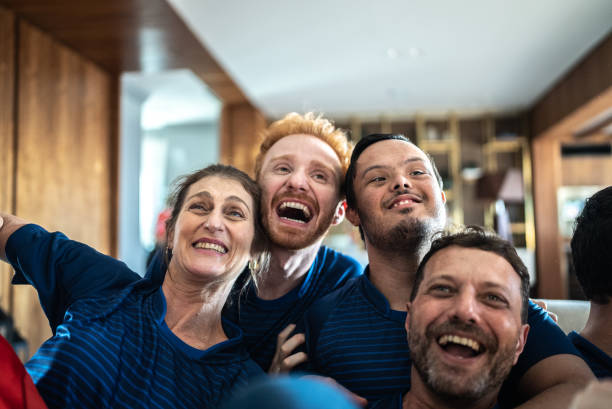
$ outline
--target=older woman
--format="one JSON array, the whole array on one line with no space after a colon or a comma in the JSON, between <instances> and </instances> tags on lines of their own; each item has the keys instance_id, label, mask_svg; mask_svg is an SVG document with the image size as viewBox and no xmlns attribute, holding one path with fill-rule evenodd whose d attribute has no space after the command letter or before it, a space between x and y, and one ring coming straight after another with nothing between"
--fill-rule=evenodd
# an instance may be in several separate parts
<instances>
[{"instance_id":1,"label":"older woman","mask_svg":"<svg viewBox=\"0 0 612 409\"><path fill-rule=\"evenodd\" d=\"M263 242L258 214L259 188L247 175L233 167L213 165L184 177L173 195L173 211L167 223L168 268L165 274L148 274L143 280L123 264L82 244L68 240L62 233L49 233L36 225L29 225L14 216L2 215L5 224L0 227L0 257L12 264L16 271L14 282L31 284L36 288L54 334L25 365L50 409L58 407L188 408L217 407L235 386L246 384L251 377L262 372L249 358L242 345L240 329L221 318L221 310L236 278L250 260L256 259L262 252L256 246Z\"/></svg>"}]
</instances>

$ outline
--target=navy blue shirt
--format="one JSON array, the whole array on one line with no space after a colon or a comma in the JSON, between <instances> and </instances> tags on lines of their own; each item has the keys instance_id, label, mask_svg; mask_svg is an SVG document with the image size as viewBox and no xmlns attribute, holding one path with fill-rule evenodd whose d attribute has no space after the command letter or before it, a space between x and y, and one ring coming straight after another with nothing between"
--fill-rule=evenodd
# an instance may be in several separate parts
<instances>
[{"instance_id":1,"label":"navy blue shirt","mask_svg":"<svg viewBox=\"0 0 612 409\"><path fill-rule=\"evenodd\" d=\"M69 240L62 233L49 233L36 225L26 225L11 235L6 246L7 257L16 271L14 283L31 283L38 291L42 305L52 327L54 336L46 341L26 365L44 400L50 408L80 407L87 408L115 407L120 408L215 408L230 395L234 387L246 385L251 378L262 375L261 369L250 359L242 343L242 336L239 328L224 319L223 327L229 339L206 350L198 350L186 344L172 333L165 323L166 303L161 287L163 274L149 274L143 279L120 262L97 252L88 246Z\"/></svg>"},{"instance_id":2,"label":"navy blue shirt","mask_svg":"<svg viewBox=\"0 0 612 409\"><path fill-rule=\"evenodd\" d=\"M581 354L597 378L612 377L612 357L573 330L568 336L570 340Z\"/></svg>"},{"instance_id":3,"label":"navy blue shirt","mask_svg":"<svg viewBox=\"0 0 612 409\"><path fill-rule=\"evenodd\" d=\"M252 282L244 292L235 291L233 302L227 304L224 310L224 316L237 324L244 331L244 341L248 351L254 361L267 371L270 365L276 349L277 335L289 324L296 324L295 333L304 332L304 324L303 317L308 308L316 301L344 285L349 279L362 275L362 266L354 259L322 245L313 263L301 284L280 298L273 300L265 300L258 297ZM235 287L239 289L244 281L238 280ZM242 279L248 275L248 271L244 271Z\"/></svg>"},{"instance_id":4,"label":"navy blue shirt","mask_svg":"<svg viewBox=\"0 0 612 409\"><path fill-rule=\"evenodd\" d=\"M319 301L306 315L306 336L309 370L318 374L331 377L353 392L372 401L406 391L410 384L411 359L404 325L407 312L392 310L383 294L371 284L367 273L353 280L342 288ZM579 354L561 330L543 309L530 302L528 318L530 330L524 350L503 386L499 401L516 403L518 382L528 369L541 360L555 354Z\"/></svg>"}]
</instances>

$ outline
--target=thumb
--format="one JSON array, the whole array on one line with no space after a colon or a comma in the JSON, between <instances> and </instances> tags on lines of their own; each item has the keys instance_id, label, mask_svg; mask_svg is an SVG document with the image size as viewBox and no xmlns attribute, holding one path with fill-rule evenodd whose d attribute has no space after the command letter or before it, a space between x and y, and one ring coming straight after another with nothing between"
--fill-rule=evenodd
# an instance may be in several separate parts
<instances>
[{"instance_id":1,"label":"thumb","mask_svg":"<svg viewBox=\"0 0 612 409\"><path fill-rule=\"evenodd\" d=\"M2 216L0 216L0 229L2 228L3 224L4 221Z\"/></svg>"}]
</instances>

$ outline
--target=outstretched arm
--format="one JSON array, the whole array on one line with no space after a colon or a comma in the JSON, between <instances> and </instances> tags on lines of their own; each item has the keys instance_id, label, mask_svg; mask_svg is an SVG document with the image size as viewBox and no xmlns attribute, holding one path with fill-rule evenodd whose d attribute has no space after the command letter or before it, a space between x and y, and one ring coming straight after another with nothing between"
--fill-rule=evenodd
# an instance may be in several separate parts
<instances>
[{"instance_id":1,"label":"outstretched arm","mask_svg":"<svg viewBox=\"0 0 612 409\"><path fill-rule=\"evenodd\" d=\"M587 364L580 358L574 355L562 354L549 357L541 361L529 369L521 379L519 386L520 391L523 396L530 396L532 398L518 408L567 408L577 392L583 389L590 381L595 379Z\"/></svg>"},{"instance_id":2,"label":"outstretched arm","mask_svg":"<svg viewBox=\"0 0 612 409\"><path fill-rule=\"evenodd\" d=\"M128 285L140 279L139 275L129 269L124 263L105 255L86 245L69 239L60 232L50 233L41 227L28 223L17 217L5 214L0 214L3 224L0 228L0 258L11 263L15 271L12 284L30 284L37 290L40 302L53 330L63 320L67 307L77 300L94 296L103 297L114 294Z\"/></svg>"},{"instance_id":3,"label":"outstretched arm","mask_svg":"<svg viewBox=\"0 0 612 409\"><path fill-rule=\"evenodd\" d=\"M15 216L3 213L0 213L0 259L6 262L7 261L5 250L7 242L10 236L18 229L28 223L26 221Z\"/></svg>"}]
</instances>

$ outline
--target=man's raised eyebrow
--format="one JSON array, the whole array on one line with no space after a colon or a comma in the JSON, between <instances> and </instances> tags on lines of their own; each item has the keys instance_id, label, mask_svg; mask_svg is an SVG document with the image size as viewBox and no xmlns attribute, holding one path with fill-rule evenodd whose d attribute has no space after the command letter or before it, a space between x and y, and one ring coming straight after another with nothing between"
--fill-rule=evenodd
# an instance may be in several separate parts
<instances>
[{"instance_id":1,"label":"man's raised eyebrow","mask_svg":"<svg viewBox=\"0 0 612 409\"><path fill-rule=\"evenodd\" d=\"M316 166L324 168L332 172L335 172L335 170L333 166L331 166L324 162L319 160L312 160L311 162Z\"/></svg>"},{"instance_id":2,"label":"man's raised eyebrow","mask_svg":"<svg viewBox=\"0 0 612 409\"><path fill-rule=\"evenodd\" d=\"M402 162L402 164L405 164L413 162L421 162L425 163L425 161L423 158L419 157L410 157Z\"/></svg>"},{"instance_id":3,"label":"man's raised eyebrow","mask_svg":"<svg viewBox=\"0 0 612 409\"><path fill-rule=\"evenodd\" d=\"M284 154L284 155L273 157L270 160L270 162L275 162L283 160L287 160L291 159L296 156L292 154Z\"/></svg>"},{"instance_id":4,"label":"man's raised eyebrow","mask_svg":"<svg viewBox=\"0 0 612 409\"><path fill-rule=\"evenodd\" d=\"M374 165L367 167L361 174L362 178L364 176L370 171L378 169L384 169L389 168L389 166L379 165Z\"/></svg>"},{"instance_id":5,"label":"man's raised eyebrow","mask_svg":"<svg viewBox=\"0 0 612 409\"><path fill-rule=\"evenodd\" d=\"M451 275L453 274L448 274L434 275L432 278L431 273L430 273L426 280L427 281L435 280L440 279L447 280L445 281L450 281L454 283L456 281L455 276Z\"/></svg>"},{"instance_id":6,"label":"man's raised eyebrow","mask_svg":"<svg viewBox=\"0 0 612 409\"><path fill-rule=\"evenodd\" d=\"M380 169L390 168L392 166L382 165L374 165L367 167L361 174L362 177L371 170ZM402 166L403 165L413 162L421 162L425 163L425 161L423 158L414 156L416 157L412 157L408 158L402 162Z\"/></svg>"}]
</instances>

